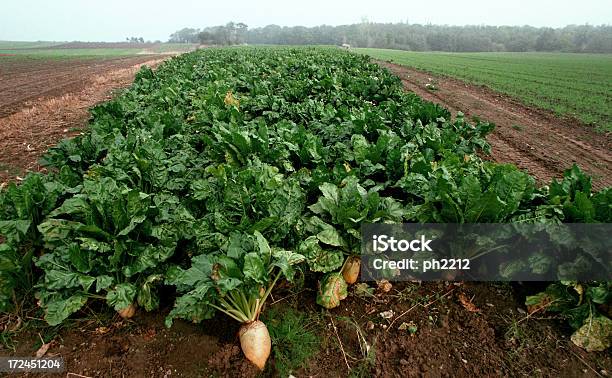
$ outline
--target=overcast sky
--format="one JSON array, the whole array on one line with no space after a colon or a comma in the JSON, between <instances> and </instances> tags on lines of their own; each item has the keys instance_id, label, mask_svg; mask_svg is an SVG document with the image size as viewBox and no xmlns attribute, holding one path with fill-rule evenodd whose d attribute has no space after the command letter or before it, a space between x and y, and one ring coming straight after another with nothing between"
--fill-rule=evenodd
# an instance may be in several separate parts
<instances>
[{"instance_id":1,"label":"overcast sky","mask_svg":"<svg viewBox=\"0 0 612 378\"><path fill-rule=\"evenodd\" d=\"M285 26L301 25L312 26L324 24L335 25L355 23L366 17L371 22L399 22L462 25L468 24L549 26L556 27L572 24L612 24L612 0L422 0L303 0L299 1L281 0L223 0L219 1L189 0L0 0L0 40L118 41L130 36L142 37L149 40L166 40L171 33L183 27L201 27L223 24L229 21L243 22L252 27L274 24Z\"/></svg>"}]
</instances>

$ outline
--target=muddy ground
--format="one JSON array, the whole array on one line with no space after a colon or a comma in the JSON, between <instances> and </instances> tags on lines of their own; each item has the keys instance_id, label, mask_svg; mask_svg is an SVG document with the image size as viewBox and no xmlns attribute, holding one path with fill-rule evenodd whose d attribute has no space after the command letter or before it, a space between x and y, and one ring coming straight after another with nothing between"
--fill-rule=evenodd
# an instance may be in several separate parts
<instances>
[{"instance_id":1,"label":"muddy ground","mask_svg":"<svg viewBox=\"0 0 612 378\"><path fill-rule=\"evenodd\" d=\"M523 304L522 289L503 284L402 283L385 292L377 289L372 296L360 296L352 289L348 299L335 309L328 311L314 304L315 292L287 289L277 291L270 307L289 307L311 314L310 322L319 338L318 352L291 373L296 377L346 377L350 375L361 377L515 377L519 376L568 377L607 377L612 368L612 361L608 353L587 353L572 344L565 323L546 314L526 315ZM261 373L242 356L237 338L238 324L221 315L198 325L177 321L170 330L163 325L164 316L170 309L166 307L161 314L138 313L136 317L127 321L111 314L91 310L67 327L46 338L54 340L46 356L63 356L67 366L66 372L55 376L90 377L277 377L275 354L271 356L265 371ZM40 338L30 319L29 326L16 336L15 350L0 349L0 355L31 356L41 346ZM38 377L43 375L21 374L27 377Z\"/></svg>"},{"instance_id":2,"label":"muddy ground","mask_svg":"<svg viewBox=\"0 0 612 378\"><path fill-rule=\"evenodd\" d=\"M481 86L471 85L462 81L421 71L408 67L385 62L378 63L400 77L406 89L415 93L425 99L442 105L455 114L459 110L469 117L478 117L482 120L495 123L496 128L487 138L492 146L492 158L496 161L514 163L537 178L541 184L549 183L553 177L562 177L563 171L576 163L593 177L593 186L597 189L612 186L612 133L602 134L572 118L560 118L548 111L526 106L519 101ZM426 84L432 84L438 89L434 90L427 89Z\"/></svg>"}]
</instances>

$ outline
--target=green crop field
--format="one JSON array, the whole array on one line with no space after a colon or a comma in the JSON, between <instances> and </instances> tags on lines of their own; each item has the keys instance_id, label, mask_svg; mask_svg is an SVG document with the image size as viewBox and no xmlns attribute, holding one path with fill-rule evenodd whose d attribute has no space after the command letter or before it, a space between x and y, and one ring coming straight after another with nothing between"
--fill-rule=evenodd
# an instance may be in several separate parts
<instances>
[{"instance_id":1,"label":"green crop field","mask_svg":"<svg viewBox=\"0 0 612 378\"><path fill-rule=\"evenodd\" d=\"M449 111L404 91L400 80L364 56L333 49L303 48L228 48L199 50L166 61L155 70L145 67L138 73L132 86L110 101L93 108L89 127L80 136L62 141L42 158L48 173L32 173L0 190L0 311L13 312L35 293L40 315L52 327L69 322L73 315L91 309L115 309L122 318L132 318L137 311L163 311L163 303L175 302L164 323L169 327L180 318L196 323L211 319L217 311L241 323L240 341L245 357L263 369L271 349L270 336L259 316L278 280L318 282L306 293L322 307L333 310L346 300L359 274L363 223L511 223L612 222L610 207L612 187L593 193L590 179L576 166L565 172L563 179L538 188L533 177L513 165L485 161L480 155L491 151L485 137L494 128L489 123L450 117ZM503 238L483 240L478 247L511 259L498 273L504 279L519 277L524 271L559 272L559 278L580 273L598 259L595 240L575 252L577 261L552 258L529 248L518 248L514 235L511 243ZM554 311L567 311L574 329L611 321L594 306L606 302L611 286L605 282L580 287L580 298L558 283L544 293L527 298L527 305L541 307L553 300L562 303ZM271 319L272 336L278 338L282 331ZM549 240L565 252L566 239ZM164 291L177 293L164 299Z\"/></svg>"},{"instance_id":2,"label":"green crop field","mask_svg":"<svg viewBox=\"0 0 612 378\"><path fill-rule=\"evenodd\" d=\"M398 64L409 66L434 73L455 77L476 84L483 85L521 100L526 104L553 111L561 116L572 116L603 131L612 131L612 54L530 53L428 53L378 49L356 49L361 53L367 54L377 59L390 60Z\"/></svg>"},{"instance_id":3,"label":"green crop field","mask_svg":"<svg viewBox=\"0 0 612 378\"><path fill-rule=\"evenodd\" d=\"M84 43L78 42L65 44L60 42L24 42L0 41L0 55L13 56L26 56L35 58L38 57L48 59L58 58L85 57L113 57L130 56L144 54L159 54L180 52L180 53L194 50L196 45L192 44L178 43L168 43L136 44L132 46L127 43Z\"/></svg>"},{"instance_id":4,"label":"green crop field","mask_svg":"<svg viewBox=\"0 0 612 378\"><path fill-rule=\"evenodd\" d=\"M59 42L37 41L38 42L15 41L0 41L0 50L10 49L19 50L37 48L48 48L60 44Z\"/></svg>"}]
</instances>

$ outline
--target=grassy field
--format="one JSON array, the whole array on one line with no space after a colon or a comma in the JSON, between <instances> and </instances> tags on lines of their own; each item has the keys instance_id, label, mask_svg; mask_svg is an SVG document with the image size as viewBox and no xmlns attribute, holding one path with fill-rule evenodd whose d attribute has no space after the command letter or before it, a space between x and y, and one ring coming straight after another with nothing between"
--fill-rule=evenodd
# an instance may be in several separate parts
<instances>
[{"instance_id":1,"label":"grassy field","mask_svg":"<svg viewBox=\"0 0 612 378\"><path fill-rule=\"evenodd\" d=\"M136 44L132 46L125 43L108 44L102 43L82 43L78 42L74 43L52 42L26 42L0 41L0 55L21 56L25 55L31 57L54 58L87 57L111 57L130 56L142 54L158 54L193 51L196 45L190 44L166 43L144 44Z\"/></svg>"},{"instance_id":2,"label":"grassy field","mask_svg":"<svg viewBox=\"0 0 612 378\"><path fill-rule=\"evenodd\" d=\"M486 86L519 99L527 104L550 110L562 116L567 115L575 117L586 123L594 126L601 131L612 131L612 54L529 53L426 53L379 49L355 49L361 53L367 54L377 59L390 60L398 64L409 66L435 73L455 77L472 83Z\"/></svg>"},{"instance_id":3,"label":"grassy field","mask_svg":"<svg viewBox=\"0 0 612 378\"><path fill-rule=\"evenodd\" d=\"M42 48L46 48L54 46L59 44L58 42L36 41L37 42L19 41L0 41L0 50L11 49L17 49L22 50L20 49Z\"/></svg>"}]
</instances>

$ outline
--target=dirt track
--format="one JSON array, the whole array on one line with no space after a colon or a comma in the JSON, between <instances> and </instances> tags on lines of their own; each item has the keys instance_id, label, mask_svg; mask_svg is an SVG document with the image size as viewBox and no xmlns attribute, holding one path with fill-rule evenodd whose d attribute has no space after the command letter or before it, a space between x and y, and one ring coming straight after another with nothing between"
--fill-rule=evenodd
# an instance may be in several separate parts
<instances>
[{"instance_id":1,"label":"dirt track","mask_svg":"<svg viewBox=\"0 0 612 378\"><path fill-rule=\"evenodd\" d=\"M135 74L142 65L156 66L169 56L141 56L100 61L72 61L71 65L64 63L59 67L51 63L40 60L41 64L37 63L12 67L2 66L3 72L10 69L11 75L0 75L0 184L23 174L28 170L39 170L38 160L45 151L62 139L76 134L85 124L89 114L88 109L97 103L110 99L113 90L128 86L133 80Z\"/></svg>"},{"instance_id":2,"label":"dirt track","mask_svg":"<svg viewBox=\"0 0 612 378\"><path fill-rule=\"evenodd\" d=\"M411 68L380 61L380 65L387 68L400 77L405 87L425 99L446 106L454 115L458 110L470 117L478 117L483 120L495 123L496 127L488 139L492 147L492 156L495 161L514 163L534 176L541 184L548 183L554 177L561 177L564 170L576 163L593 177L593 186L597 189L612 186L612 135L600 134L572 119L561 119L546 111L528 107L513 99L484 87L467 84L455 79L438 76ZM438 90L427 90L425 84L433 82Z\"/></svg>"}]
</instances>

